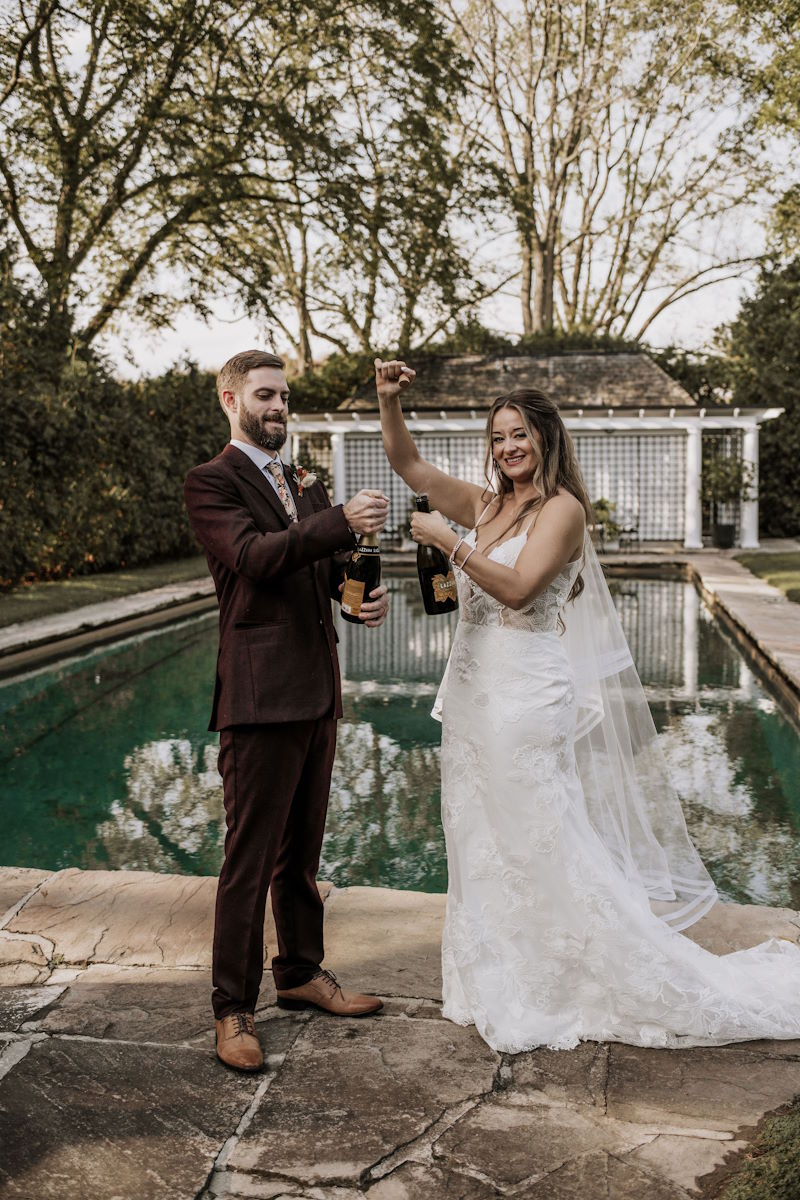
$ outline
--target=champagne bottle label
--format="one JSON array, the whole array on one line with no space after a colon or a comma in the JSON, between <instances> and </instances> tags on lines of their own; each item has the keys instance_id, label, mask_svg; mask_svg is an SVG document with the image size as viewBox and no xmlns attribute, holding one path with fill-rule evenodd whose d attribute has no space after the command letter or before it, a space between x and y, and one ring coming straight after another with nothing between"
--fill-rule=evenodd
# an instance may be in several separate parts
<instances>
[{"instance_id":1,"label":"champagne bottle label","mask_svg":"<svg viewBox=\"0 0 800 1200\"><path fill-rule=\"evenodd\" d=\"M452 570L446 576L440 573L433 575L432 580L433 593L436 603L445 603L456 598L457 591L455 579Z\"/></svg>"},{"instance_id":2,"label":"champagne bottle label","mask_svg":"<svg viewBox=\"0 0 800 1200\"><path fill-rule=\"evenodd\" d=\"M344 612L352 616L359 616L362 604L364 600L365 582L352 579L346 579L341 601L341 607Z\"/></svg>"}]
</instances>

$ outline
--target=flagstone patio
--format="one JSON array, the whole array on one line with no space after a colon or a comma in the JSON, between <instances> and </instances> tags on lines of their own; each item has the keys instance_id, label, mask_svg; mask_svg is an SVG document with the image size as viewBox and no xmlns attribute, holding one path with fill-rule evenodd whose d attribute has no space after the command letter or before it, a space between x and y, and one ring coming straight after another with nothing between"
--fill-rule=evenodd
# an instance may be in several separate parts
<instances>
[{"instance_id":1,"label":"flagstone patio","mask_svg":"<svg viewBox=\"0 0 800 1200\"><path fill-rule=\"evenodd\" d=\"M319 885L326 900L327 964L353 985L382 993L385 1010L372 1020L347 1020L278 1010L269 975L256 1016L267 1057L264 1073L246 1077L226 1070L215 1058L209 1005L214 879L132 872L41 871L4 868L0 878L0 1197L117 1200L305 1197L309 1200L481 1200L485 1198L683 1200L697 1193L698 1181L746 1143L759 1120L800 1093L800 1042L754 1042L713 1049L669 1051L587 1043L572 1051L497 1055L471 1030L440 1018L439 943L445 898L439 895ZM800 915L787 910L720 904L690 934L718 954L755 944L770 935L800 940Z\"/></svg>"}]
</instances>

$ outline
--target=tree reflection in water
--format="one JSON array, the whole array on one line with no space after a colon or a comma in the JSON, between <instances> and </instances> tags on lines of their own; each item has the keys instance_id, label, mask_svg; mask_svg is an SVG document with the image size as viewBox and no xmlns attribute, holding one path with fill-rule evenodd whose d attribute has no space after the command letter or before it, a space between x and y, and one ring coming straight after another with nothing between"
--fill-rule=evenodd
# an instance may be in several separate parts
<instances>
[{"instance_id":1,"label":"tree reflection in water","mask_svg":"<svg viewBox=\"0 0 800 1200\"><path fill-rule=\"evenodd\" d=\"M197 862L221 862L221 848L224 837L224 826L220 820L222 794L217 765L217 744L207 744L196 750L188 739L163 739L138 747L124 759L127 781L126 797L112 802L109 818L97 830L106 849L110 865L118 869L127 868L171 872L178 865L183 873L193 873Z\"/></svg>"},{"instance_id":2,"label":"tree reflection in water","mask_svg":"<svg viewBox=\"0 0 800 1200\"><path fill-rule=\"evenodd\" d=\"M0 738L4 783L0 799L4 864L44 867L131 868L214 874L220 866L224 833L216 735L205 732L216 649L216 619L204 617L112 647L107 647L0 686ZM694 839L726 898L800 907L800 738L687 583L662 580L627 580L613 585L618 608L648 695ZM450 646L455 619L424 616L415 579L392 579L393 605L389 623L377 632L346 625L340 628L345 714L341 727L320 874L342 885L359 883L440 891L447 887L444 848L439 816L439 726L429 714Z\"/></svg>"}]
</instances>

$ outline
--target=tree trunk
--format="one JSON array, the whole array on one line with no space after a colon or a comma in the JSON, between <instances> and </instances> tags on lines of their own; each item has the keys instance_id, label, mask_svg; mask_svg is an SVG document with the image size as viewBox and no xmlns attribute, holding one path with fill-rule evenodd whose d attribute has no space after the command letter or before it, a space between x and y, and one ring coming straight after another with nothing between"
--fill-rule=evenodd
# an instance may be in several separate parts
<instances>
[{"instance_id":1,"label":"tree trunk","mask_svg":"<svg viewBox=\"0 0 800 1200\"><path fill-rule=\"evenodd\" d=\"M45 342L44 355L48 361L59 364L58 371L64 365L72 349L73 335L73 324L67 301L66 286L63 282L52 280L48 281L48 311L43 333Z\"/></svg>"},{"instance_id":2,"label":"tree trunk","mask_svg":"<svg viewBox=\"0 0 800 1200\"><path fill-rule=\"evenodd\" d=\"M521 266L521 285L520 294L522 313L523 335L531 335L534 331L532 298L533 282L533 257L530 236L521 231L520 236Z\"/></svg>"},{"instance_id":3,"label":"tree trunk","mask_svg":"<svg viewBox=\"0 0 800 1200\"><path fill-rule=\"evenodd\" d=\"M397 354L401 359L405 359L409 354L411 347L411 341L414 331L417 296L406 294L402 323L398 338Z\"/></svg>"},{"instance_id":4,"label":"tree trunk","mask_svg":"<svg viewBox=\"0 0 800 1200\"><path fill-rule=\"evenodd\" d=\"M314 368L313 357L309 334L310 318L304 298L298 298L295 305L298 327L298 336L297 340L298 358L297 368L299 374L304 374Z\"/></svg>"},{"instance_id":5,"label":"tree trunk","mask_svg":"<svg viewBox=\"0 0 800 1200\"><path fill-rule=\"evenodd\" d=\"M551 332L554 324L554 285L555 281L554 264L554 249L551 243L535 254L535 281L533 303L533 327L535 331Z\"/></svg>"}]
</instances>

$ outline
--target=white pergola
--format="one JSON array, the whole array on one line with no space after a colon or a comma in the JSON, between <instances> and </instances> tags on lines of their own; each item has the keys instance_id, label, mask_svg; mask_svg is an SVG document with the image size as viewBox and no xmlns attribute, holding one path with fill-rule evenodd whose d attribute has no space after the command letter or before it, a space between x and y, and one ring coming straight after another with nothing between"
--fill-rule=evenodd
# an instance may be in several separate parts
<instances>
[{"instance_id":1,"label":"white pergola","mask_svg":"<svg viewBox=\"0 0 800 1200\"><path fill-rule=\"evenodd\" d=\"M703 433L742 433L742 457L758 478L759 426L782 415L781 407L759 408L663 408L643 407L635 410L615 408L562 409L561 414L568 429L574 434L612 435L622 433L641 436L655 434L681 435L685 438L684 545L687 549L702 549L701 468ZM323 434L329 439L332 466L334 503L347 500L345 440L348 436L380 435L380 424L377 413L348 411L322 414L292 414L288 423L293 457L297 459L300 439L306 435ZM406 417L411 434L480 435L484 427L486 411L433 411L417 412L412 410ZM758 547L758 503L755 488L752 497L742 499L740 514L740 546L749 549Z\"/></svg>"}]
</instances>

